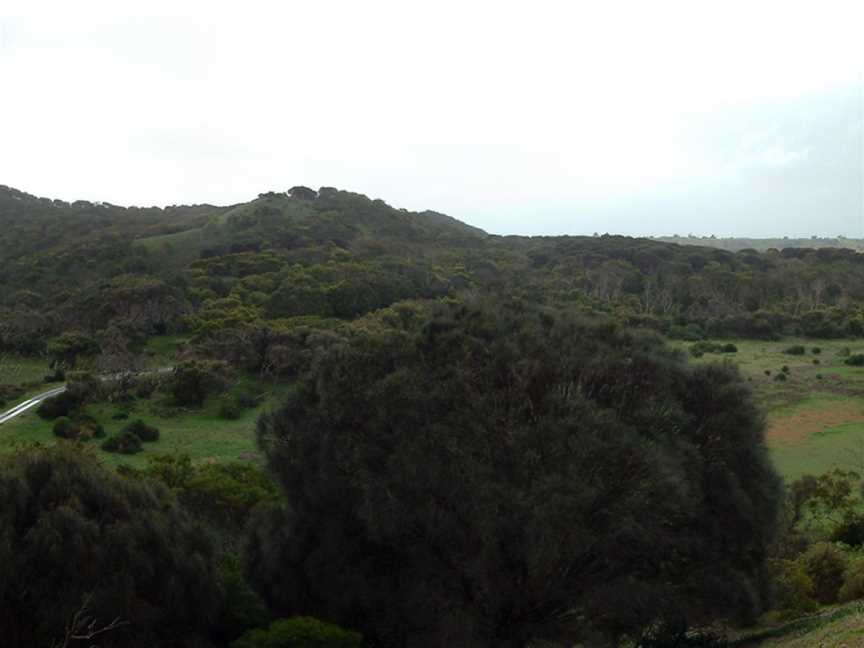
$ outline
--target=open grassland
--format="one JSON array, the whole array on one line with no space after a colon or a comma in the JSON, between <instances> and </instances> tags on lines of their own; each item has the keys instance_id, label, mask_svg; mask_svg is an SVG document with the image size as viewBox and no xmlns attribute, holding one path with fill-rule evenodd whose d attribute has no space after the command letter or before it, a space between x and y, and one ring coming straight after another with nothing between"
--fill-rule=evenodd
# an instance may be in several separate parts
<instances>
[{"instance_id":1,"label":"open grassland","mask_svg":"<svg viewBox=\"0 0 864 648\"><path fill-rule=\"evenodd\" d=\"M86 412L104 426L107 437L119 432L131 421L141 419L160 430L159 441L144 444L142 452L132 455L109 453L99 448L102 438L84 442L94 445L101 459L108 465L128 464L134 466L144 466L148 455L161 454L188 454L195 463L241 461L257 461L259 457L255 442L256 420L261 413L277 403L286 390L284 386L263 386L266 394L260 405L243 411L237 419L227 420L219 415L223 400L220 396L208 398L201 408L175 408L157 399L138 399L131 404L122 407L107 403L88 404ZM32 410L0 427L0 453L10 452L19 447L38 443L47 445L57 442L52 431L53 423L42 419ZM120 420L114 417L121 413L128 414L128 418Z\"/></svg>"},{"instance_id":2,"label":"open grassland","mask_svg":"<svg viewBox=\"0 0 864 648\"><path fill-rule=\"evenodd\" d=\"M41 381L45 375L50 372L47 360L40 358L34 358L0 354L0 384L11 385L17 385L28 384Z\"/></svg>"},{"instance_id":3,"label":"open grassland","mask_svg":"<svg viewBox=\"0 0 864 648\"><path fill-rule=\"evenodd\" d=\"M724 360L737 364L754 389L755 393L767 416L767 441L777 468L788 481L805 474L819 474L834 467L860 470L864 475L864 367L847 366L843 363L850 354L864 353L864 340L821 340L785 339L781 341L727 341L737 345L737 353L708 353L692 361L697 363ZM797 345L804 346L805 354L791 355L783 351ZM680 347L688 349L692 343L682 343Z\"/></svg>"}]
</instances>

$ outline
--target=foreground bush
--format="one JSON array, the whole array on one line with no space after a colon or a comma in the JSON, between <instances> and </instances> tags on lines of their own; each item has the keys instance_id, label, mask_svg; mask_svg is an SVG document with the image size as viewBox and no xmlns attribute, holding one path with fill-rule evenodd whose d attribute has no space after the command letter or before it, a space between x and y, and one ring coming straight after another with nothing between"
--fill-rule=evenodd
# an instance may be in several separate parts
<instances>
[{"instance_id":1,"label":"foreground bush","mask_svg":"<svg viewBox=\"0 0 864 648\"><path fill-rule=\"evenodd\" d=\"M246 633L239 639L232 643L231 648L363 648L363 641L361 635L309 617L296 617L288 619L275 620L267 629L256 629Z\"/></svg>"},{"instance_id":2,"label":"foreground bush","mask_svg":"<svg viewBox=\"0 0 864 648\"><path fill-rule=\"evenodd\" d=\"M452 304L425 306L401 305L355 323L344 342L324 353L279 409L259 419L258 441L291 506L272 506L253 516L248 556L252 581L278 615L308 614L356 628L379 645L523 645L536 638L577 639L589 629L613 639L666 617L698 621L716 614L751 619L762 611L768 587L764 561L779 503L780 487L763 443L763 423L748 388L733 366L709 365L692 368L654 336L627 332L610 322L508 302L479 306Z\"/></svg>"},{"instance_id":3,"label":"foreground bush","mask_svg":"<svg viewBox=\"0 0 864 648\"><path fill-rule=\"evenodd\" d=\"M814 544L801 558L804 570L812 581L814 597L822 604L828 604L835 603L838 599L838 593L844 582L844 576L847 566L848 560L844 552L834 544L826 542Z\"/></svg>"},{"instance_id":4,"label":"foreground bush","mask_svg":"<svg viewBox=\"0 0 864 648\"><path fill-rule=\"evenodd\" d=\"M90 453L84 453L67 443L50 448L32 449L0 460L0 624L3 648L51 646L86 600L90 614L106 624L116 617L130 624L98 638L100 647L188 646L186 639L204 637L222 596L213 574L214 549L203 532L177 504L164 487L126 480L102 468Z\"/></svg>"}]
</instances>

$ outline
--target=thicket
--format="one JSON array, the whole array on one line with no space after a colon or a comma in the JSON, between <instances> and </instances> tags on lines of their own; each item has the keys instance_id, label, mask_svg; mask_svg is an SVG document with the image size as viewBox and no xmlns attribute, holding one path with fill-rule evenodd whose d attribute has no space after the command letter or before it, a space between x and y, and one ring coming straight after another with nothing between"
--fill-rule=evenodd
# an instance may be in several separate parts
<instances>
[{"instance_id":1,"label":"thicket","mask_svg":"<svg viewBox=\"0 0 864 648\"><path fill-rule=\"evenodd\" d=\"M533 638L573 639L599 633L609 638L644 628L658 619L697 621L720 613L751 620L765 608L768 584L764 568L781 490L762 443L762 420L742 379L731 366L690 367L655 336L627 332L608 319L588 320L515 301L484 304L403 305L357 322L343 343L326 349L281 407L259 420L258 441L285 493L287 504L275 504L253 515L248 555L251 580L277 615L309 614L355 628L382 645L525 645Z\"/></svg>"}]
</instances>

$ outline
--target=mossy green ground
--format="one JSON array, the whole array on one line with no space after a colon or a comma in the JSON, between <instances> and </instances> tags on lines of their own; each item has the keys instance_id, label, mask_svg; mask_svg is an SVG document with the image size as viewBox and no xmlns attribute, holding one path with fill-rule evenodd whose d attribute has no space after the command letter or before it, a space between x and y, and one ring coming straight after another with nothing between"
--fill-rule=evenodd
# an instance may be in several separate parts
<instances>
[{"instance_id":1,"label":"mossy green ground","mask_svg":"<svg viewBox=\"0 0 864 648\"><path fill-rule=\"evenodd\" d=\"M188 454L197 462L257 461L259 457L255 442L255 427L258 416L267 409L273 407L289 387L282 385L260 386L265 397L258 407L245 410L237 420L225 420L219 413L224 397L209 397L201 408L175 408L157 398L151 400L137 399L129 408L106 403L89 404L85 410L103 425L108 436L118 432L131 421L139 418L160 429L160 439L152 443L145 443L143 452L133 455L122 455L105 452L99 448L102 440L96 439L85 442L95 446L99 455L107 465L127 464L135 466L144 466L148 455L159 453ZM57 442L52 432L53 423L40 418L33 409L0 427L0 453L10 452L19 447L36 443L51 444ZM130 418L118 421L113 415L126 410Z\"/></svg>"},{"instance_id":2,"label":"mossy green ground","mask_svg":"<svg viewBox=\"0 0 864 648\"><path fill-rule=\"evenodd\" d=\"M767 442L773 459L780 473L790 481L804 474L819 474L834 467L864 471L864 368L845 366L846 353L864 353L864 340L825 340L785 339L780 341L721 340L736 344L739 352L726 354L706 354L692 362L728 361L737 364L750 383L767 416ZM805 355L789 355L783 351L794 345L802 345L806 350ZM776 375L786 373L786 380L777 381ZM692 343L675 343L687 350ZM812 352L817 347L822 351L818 354ZM781 371L785 365L789 372Z\"/></svg>"},{"instance_id":3,"label":"mossy green ground","mask_svg":"<svg viewBox=\"0 0 864 648\"><path fill-rule=\"evenodd\" d=\"M17 385L39 382L50 372L47 360L39 358L32 358L9 355L0 355L0 384Z\"/></svg>"}]
</instances>

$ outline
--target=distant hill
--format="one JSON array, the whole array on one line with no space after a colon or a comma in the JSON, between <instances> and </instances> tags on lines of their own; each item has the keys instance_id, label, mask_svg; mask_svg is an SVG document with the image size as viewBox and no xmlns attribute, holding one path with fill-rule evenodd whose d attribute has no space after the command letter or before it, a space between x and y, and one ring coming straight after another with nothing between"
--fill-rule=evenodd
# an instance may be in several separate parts
<instances>
[{"instance_id":1,"label":"distant hill","mask_svg":"<svg viewBox=\"0 0 864 648\"><path fill-rule=\"evenodd\" d=\"M855 239L843 237L829 238L814 237L806 238L748 238L730 237L720 238L712 236L694 237L669 236L667 237L650 237L654 240L684 245L693 245L717 248L735 252L750 249L760 251L766 251L772 249L781 250L787 248L810 248L814 249L827 248L836 248L851 249L859 251L864 250L864 239Z\"/></svg>"},{"instance_id":2,"label":"distant hill","mask_svg":"<svg viewBox=\"0 0 864 648\"><path fill-rule=\"evenodd\" d=\"M635 238L620 236L496 236L435 211L409 212L359 194L328 187L263 193L251 201L228 206L198 205L142 208L81 201L71 203L35 196L0 185L0 352L40 353L50 338L71 330L91 336L112 353L135 353L154 333L179 332L192 335L202 344L225 337L224 350L243 344L261 344L250 331L286 331L298 324L329 327L401 301L502 292L522 299L610 313L632 325L652 328L674 337L772 337L789 334L829 337L864 335L864 256L856 251L863 242L849 239L787 239Z\"/></svg>"}]
</instances>

